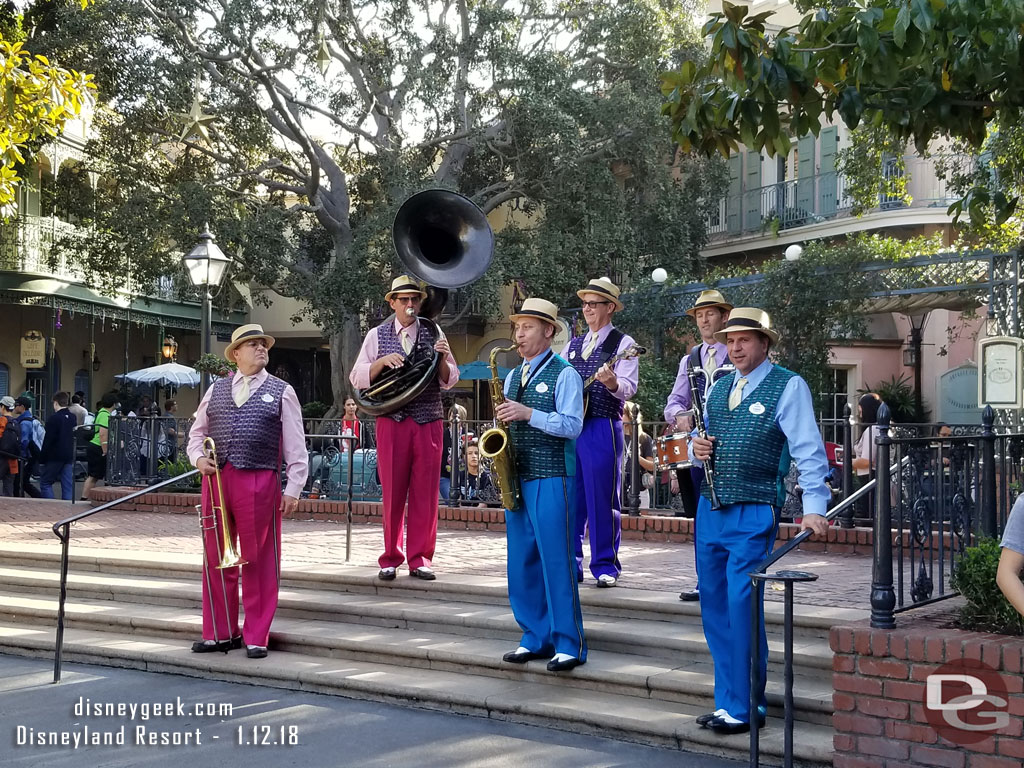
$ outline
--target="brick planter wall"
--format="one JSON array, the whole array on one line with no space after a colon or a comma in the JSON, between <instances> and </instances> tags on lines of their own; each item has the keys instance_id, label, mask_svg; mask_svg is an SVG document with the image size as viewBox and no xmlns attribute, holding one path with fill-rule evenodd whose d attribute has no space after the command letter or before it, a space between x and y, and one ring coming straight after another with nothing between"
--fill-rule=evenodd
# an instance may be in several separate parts
<instances>
[{"instance_id":1,"label":"brick planter wall","mask_svg":"<svg viewBox=\"0 0 1024 768\"><path fill-rule=\"evenodd\" d=\"M693 541L693 521L685 518L644 514L640 516L622 516L622 539L658 542L685 543ZM504 510L489 508L439 506L439 528L505 532ZM827 542L809 541L801 545L802 550L838 553L871 554L873 545L872 530L864 528L844 529L834 526L830 529ZM195 514L194 506L200 502L199 494L158 492L143 496L119 508L139 511ZM289 518L303 520L327 520L344 521L346 513L347 502L320 499L300 499L297 511ZM362 502L353 502L353 523L381 523L380 502ZM106 503L134 492L137 488L102 487L91 490L92 504ZM800 532L797 525L786 523L780 526L778 541L784 543Z\"/></svg>"},{"instance_id":2,"label":"brick planter wall","mask_svg":"<svg viewBox=\"0 0 1024 768\"><path fill-rule=\"evenodd\" d=\"M1024 656L1024 638L964 631L952 627L957 599L897 616L897 630L873 630L867 623L832 627L831 634L834 676L834 768L900 768L941 766L951 768L1020 768L1024 763L1024 698L1021 673ZM998 670L1009 694L1009 725L976 744L960 746L938 735L925 716L925 681L940 665L960 659L978 660Z\"/></svg>"}]
</instances>

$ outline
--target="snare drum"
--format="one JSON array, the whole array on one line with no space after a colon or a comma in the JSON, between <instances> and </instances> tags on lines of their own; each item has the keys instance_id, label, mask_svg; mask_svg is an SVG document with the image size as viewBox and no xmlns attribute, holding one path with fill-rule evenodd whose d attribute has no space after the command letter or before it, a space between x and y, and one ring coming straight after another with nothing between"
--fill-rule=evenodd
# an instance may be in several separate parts
<instances>
[{"instance_id":1,"label":"snare drum","mask_svg":"<svg viewBox=\"0 0 1024 768\"><path fill-rule=\"evenodd\" d=\"M693 464L688 455L688 450L690 435L684 432L680 432L658 438L656 442L656 468L660 471L672 469L683 469L690 468Z\"/></svg>"}]
</instances>

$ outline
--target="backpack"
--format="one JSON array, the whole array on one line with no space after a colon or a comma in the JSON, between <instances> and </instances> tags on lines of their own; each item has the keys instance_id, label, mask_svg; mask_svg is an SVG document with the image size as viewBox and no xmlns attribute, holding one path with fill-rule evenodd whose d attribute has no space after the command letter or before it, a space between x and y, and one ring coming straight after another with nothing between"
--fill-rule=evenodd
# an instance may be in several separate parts
<instances>
[{"instance_id":1,"label":"backpack","mask_svg":"<svg viewBox=\"0 0 1024 768\"><path fill-rule=\"evenodd\" d=\"M0 455L7 458L16 459L20 459L20 439L17 424L13 424L11 419L6 417L0 417L0 422L2 422L0 436Z\"/></svg>"},{"instance_id":2,"label":"backpack","mask_svg":"<svg viewBox=\"0 0 1024 768\"><path fill-rule=\"evenodd\" d=\"M43 423L37 418L33 418L33 424L32 441L35 445L37 449L41 451L42 449L45 438L45 429Z\"/></svg>"}]
</instances>

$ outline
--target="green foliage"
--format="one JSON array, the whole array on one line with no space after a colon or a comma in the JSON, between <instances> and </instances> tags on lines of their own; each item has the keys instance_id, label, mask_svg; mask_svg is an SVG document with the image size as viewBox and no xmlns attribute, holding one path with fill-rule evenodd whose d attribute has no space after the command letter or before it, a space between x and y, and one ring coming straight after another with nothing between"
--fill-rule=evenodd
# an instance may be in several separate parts
<instances>
[{"instance_id":1,"label":"green foliage","mask_svg":"<svg viewBox=\"0 0 1024 768\"><path fill-rule=\"evenodd\" d=\"M837 170L844 175L846 182L846 193L853 198L852 213L858 216L878 205L880 195L893 202L900 201L908 205L913 201L908 192L904 157L905 143L883 127L868 125L853 130L850 135L850 146L840 150L837 157Z\"/></svg>"},{"instance_id":2,"label":"green foliage","mask_svg":"<svg viewBox=\"0 0 1024 768\"><path fill-rule=\"evenodd\" d=\"M996 580L1000 551L999 541L991 538L981 538L975 546L967 548L956 564L951 581L952 587L960 592L968 603L960 610L960 624L964 629L1013 635L1024 635L1024 621L1021 616L1005 597L997 585Z\"/></svg>"},{"instance_id":3,"label":"green foliage","mask_svg":"<svg viewBox=\"0 0 1024 768\"><path fill-rule=\"evenodd\" d=\"M1024 69L1020 65L1020 30L1024 20L1024 5L1014 0L957 3L950 0L854 0L848 4L836 2L803 17L797 26L768 34L765 27L772 11L749 15L749 8L724 1L722 13L712 15L703 32L711 38L710 55L704 64L685 63L678 71L663 75L664 112L671 117L676 141L684 148L727 156L741 145L770 155L789 153L792 137L819 133L821 126L840 118L852 129L862 125L883 129L902 144L912 140L921 154L938 138L958 139L974 151L981 149L990 126L1017 126L1024 103ZM950 209L957 216L966 211L975 223L990 212L1000 223L1016 208L1017 198L980 185Z\"/></svg>"},{"instance_id":4,"label":"green foliage","mask_svg":"<svg viewBox=\"0 0 1024 768\"><path fill-rule=\"evenodd\" d=\"M205 353L194 363L193 368L201 374L208 374L219 377L227 376L230 373L237 370L237 365L224 359L223 357L210 353Z\"/></svg>"},{"instance_id":5,"label":"green foliage","mask_svg":"<svg viewBox=\"0 0 1024 768\"><path fill-rule=\"evenodd\" d=\"M328 409L328 406L322 402L318 401L311 401L302 405L301 409L303 417L307 419L317 419L322 418Z\"/></svg>"},{"instance_id":6,"label":"green foliage","mask_svg":"<svg viewBox=\"0 0 1024 768\"><path fill-rule=\"evenodd\" d=\"M879 395L890 411L891 422L899 424L925 423L927 414L917 414L916 409L914 392L910 379L902 375L898 377L894 374L891 378L868 387L864 392L873 392Z\"/></svg>"},{"instance_id":7,"label":"green foliage","mask_svg":"<svg viewBox=\"0 0 1024 768\"><path fill-rule=\"evenodd\" d=\"M184 474L193 470L194 468L185 455L180 455L177 459L173 461L165 459L160 460L158 464L158 471L161 477L168 479ZM197 474L180 482L176 486L185 491L191 492L201 487L201 476Z\"/></svg>"},{"instance_id":8,"label":"green foliage","mask_svg":"<svg viewBox=\"0 0 1024 768\"><path fill-rule=\"evenodd\" d=\"M639 358L639 385L637 394L631 399L639 405L644 422L660 421L664 419L663 412L675 379L679 358L671 359L665 358L659 361L649 355Z\"/></svg>"}]
</instances>

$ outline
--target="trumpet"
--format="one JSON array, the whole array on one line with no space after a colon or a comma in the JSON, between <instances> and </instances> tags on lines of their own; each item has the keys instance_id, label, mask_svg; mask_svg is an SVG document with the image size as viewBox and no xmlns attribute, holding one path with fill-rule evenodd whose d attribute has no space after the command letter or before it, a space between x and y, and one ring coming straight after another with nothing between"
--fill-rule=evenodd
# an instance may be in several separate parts
<instances>
[{"instance_id":1,"label":"trumpet","mask_svg":"<svg viewBox=\"0 0 1024 768\"><path fill-rule=\"evenodd\" d=\"M211 437L205 437L203 444L204 453L215 465L214 479L217 497L215 501L211 490L211 514L216 519L219 515L220 525L220 561L217 566L219 570L248 564L241 557L236 547L235 532L225 508L220 469L217 460L215 442Z\"/></svg>"}]
</instances>

